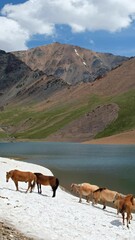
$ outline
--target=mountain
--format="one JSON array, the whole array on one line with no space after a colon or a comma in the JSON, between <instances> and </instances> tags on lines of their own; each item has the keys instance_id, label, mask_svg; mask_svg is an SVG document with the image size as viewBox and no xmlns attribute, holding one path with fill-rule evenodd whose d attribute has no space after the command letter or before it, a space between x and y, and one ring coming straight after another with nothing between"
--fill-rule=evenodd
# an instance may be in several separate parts
<instances>
[{"instance_id":1,"label":"mountain","mask_svg":"<svg viewBox=\"0 0 135 240\"><path fill-rule=\"evenodd\" d=\"M68 45L64 44L54 43L49 45L39 47L25 51L21 51L9 53L6 53L3 51L0 52L0 94L4 96L4 99L1 99L1 105L6 104L12 101L25 100L29 102L34 100L39 101L46 99L55 92L63 89L63 88L79 84L80 83L92 82L101 77L105 76L107 72L120 66L124 61L128 60L128 58L119 56L115 56L111 54L98 53L85 49L75 46Z\"/></svg>"},{"instance_id":2,"label":"mountain","mask_svg":"<svg viewBox=\"0 0 135 240\"><path fill-rule=\"evenodd\" d=\"M119 56L115 56L111 54L98 53L76 46L69 45L65 44L54 43L49 45L39 47L25 51L14 52L13 54L22 61L34 71L38 69L48 76L52 76L52 75L56 78L60 78L65 82L71 85L77 84L81 82L90 82L95 80L95 79L105 75L109 71L114 68L120 65L129 58Z\"/></svg>"},{"instance_id":3,"label":"mountain","mask_svg":"<svg viewBox=\"0 0 135 240\"><path fill-rule=\"evenodd\" d=\"M135 58L130 59L125 57L117 56L110 54L98 53L75 46L66 45L54 43L49 45L39 47L25 51L21 51L9 53L0 50L0 130L0 137L5 139L9 138L24 139L39 139L51 141L85 141L97 137L110 135L130 129L135 129L134 112L134 97L135 83L134 79L135 71ZM125 122L122 124L122 115Z\"/></svg>"}]
</instances>

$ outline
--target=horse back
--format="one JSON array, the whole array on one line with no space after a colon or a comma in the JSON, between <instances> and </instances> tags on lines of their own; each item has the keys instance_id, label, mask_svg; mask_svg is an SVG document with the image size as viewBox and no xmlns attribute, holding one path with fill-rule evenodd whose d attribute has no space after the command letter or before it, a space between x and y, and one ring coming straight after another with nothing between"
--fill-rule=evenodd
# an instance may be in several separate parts
<instances>
[{"instance_id":1,"label":"horse back","mask_svg":"<svg viewBox=\"0 0 135 240\"><path fill-rule=\"evenodd\" d=\"M23 181L28 182L29 180L33 180L34 178L34 174L31 172L25 172L18 170L14 170L11 178L12 178L13 181Z\"/></svg>"},{"instance_id":2,"label":"horse back","mask_svg":"<svg viewBox=\"0 0 135 240\"><path fill-rule=\"evenodd\" d=\"M37 179L37 183L43 185L52 185L50 186L57 184L59 184L59 181L56 177L52 176L48 176L44 175L41 173L33 173L36 175Z\"/></svg>"},{"instance_id":3,"label":"horse back","mask_svg":"<svg viewBox=\"0 0 135 240\"><path fill-rule=\"evenodd\" d=\"M105 200L111 202L113 202L114 199L116 194L118 193L116 191L112 191L108 189L106 189L101 192L101 197Z\"/></svg>"}]
</instances>

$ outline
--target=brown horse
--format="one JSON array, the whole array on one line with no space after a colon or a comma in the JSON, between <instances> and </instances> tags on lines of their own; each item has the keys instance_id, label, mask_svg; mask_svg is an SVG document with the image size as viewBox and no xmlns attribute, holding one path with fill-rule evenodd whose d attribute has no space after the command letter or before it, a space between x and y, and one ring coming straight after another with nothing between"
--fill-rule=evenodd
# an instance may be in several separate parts
<instances>
[{"instance_id":1,"label":"brown horse","mask_svg":"<svg viewBox=\"0 0 135 240\"><path fill-rule=\"evenodd\" d=\"M113 202L117 193L116 191L113 191L106 188L101 188L97 189L97 190L93 192L93 203L97 204L99 201L102 201L103 205L103 209L107 208L106 207L106 202Z\"/></svg>"},{"instance_id":2,"label":"brown horse","mask_svg":"<svg viewBox=\"0 0 135 240\"><path fill-rule=\"evenodd\" d=\"M117 210L117 214L119 214L120 210L120 205L119 207L120 203L120 200L123 199L127 198L127 197L132 195L130 194L126 195L120 194L122 193L117 193L113 201L114 204ZM135 198L133 198L132 212L133 211L135 210Z\"/></svg>"},{"instance_id":3,"label":"brown horse","mask_svg":"<svg viewBox=\"0 0 135 240\"><path fill-rule=\"evenodd\" d=\"M41 194L41 192L42 194L41 185L45 185L45 186L49 185L51 186L53 191L53 196L51 197L55 197L57 188L58 188L59 184L59 179L54 176L48 176L44 175L41 173L33 173L36 175L37 179L37 185L38 193Z\"/></svg>"},{"instance_id":4,"label":"brown horse","mask_svg":"<svg viewBox=\"0 0 135 240\"><path fill-rule=\"evenodd\" d=\"M6 172L6 181L7 183L10 178L14 181L16 188L17 191L19 191L18 185L18 181L23 182L28 182L28 187L26 191L26 194L30 188L30 192L32 192L32 190L35 186L36 180L37 179L34 173L30 172L26 172L18 170L14 169L16 170L12 170L8 172Z\"/></svg>"},{"instance_id":5,"label":"brown horse","mask_svg":"<svg viewBox=\"0 0 135 240\"><path fill-rule=\"evenodd\" d=\"M132 194L129 194L125 196L126 197L117 194L116 198L115 196L114 204L116 204L117 201L118 211L119 212L122 214L123 222L123 226L124 224L125 217L125 213L127 214L127 218L126 216L127 222L127 226L129 229L129 224L131 219L132 219L131 211L133 210L134 203L134 199Z\"/></svg>"},{"instance_id":6,"label":"brown horse","mask_svg":"<svg viewBox=\"0 0 135 240\"><path fill-rule=\"evenodd\" d=\"M81 204L82 200L82 196L86 196L86 200L89 204L90 198L93 194L94 191L99 188L97 185L93 185L88 183L84 183L78 184L72 183L71 186L71 191L73 191L77 193L79 193L79 201Z\"/></svg>"}]
</instances>

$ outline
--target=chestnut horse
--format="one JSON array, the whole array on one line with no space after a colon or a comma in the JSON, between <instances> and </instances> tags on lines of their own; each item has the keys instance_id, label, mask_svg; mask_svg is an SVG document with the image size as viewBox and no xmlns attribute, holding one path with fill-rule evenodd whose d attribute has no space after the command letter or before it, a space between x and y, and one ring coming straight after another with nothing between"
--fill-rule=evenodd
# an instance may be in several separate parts
<instances>
[{"instance_id":1,"label":"chestnut horse","mask_svg":"<svg viewBox=\"0 0 135 240\"><path fill-rule=\"evenodd\" d=\"M14 181L16 187L16 191L19 191L18 185L18 181L23 182L28 182L28 187L26 191L26 194L30 188L30 192L32 192L32 190L35 186L36 181L36 177L34 173L30 172L26 172L18 170L14 169L16 170L12 170L8 172L6 172L6 181L7 183L10 178Z\"/></svg>"},{"instance_id":2,"label":"chestnut horse","mask_svg":"<svg viewBox=\"0 0 135 240\"><path fill-rule=\"evenodd\" d=\"M126 197L119 195L121 194L117 194L114 200L114 204L118 203L117 204L118 208L118 213L119 211L122 215L123 221L123 225L125 224L124 219L125 221L125 212L127 215L126 219L127 221L127 226L129 229L129 225L130 221L132 218L131 212L132 212L134 204L134 199L132 194L129 194L125 196Z\"/></svg>"},{"instance_id":3,"label":"chestnut horse","mask_svg":"<svg viewBox=\"0 0 135 240\"><path fill-rule=\"evenodd\" d=\"M55 197L57 188L58 188L59 184L59 179L54 176L48 176L44 175L41 173L33 173L36 175L37 179L36 181L37 185L38 193L40 194L42 193L41 186L41 185L45 185L45 186L49 185L51 186L53 191L53 196L51 197Z\"/></svg>"}]
</instances>

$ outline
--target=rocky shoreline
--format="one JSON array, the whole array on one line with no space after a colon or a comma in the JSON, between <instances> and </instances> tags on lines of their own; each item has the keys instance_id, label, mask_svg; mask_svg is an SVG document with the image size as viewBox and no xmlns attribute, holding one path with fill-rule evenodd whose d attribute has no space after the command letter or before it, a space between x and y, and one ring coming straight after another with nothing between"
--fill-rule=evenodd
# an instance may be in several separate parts
<instances>
[{"instance_id":1,"label":"rocky shoreline","mask_svg":"<svg viewBox=\"0 0 135 240\"><path fill-rule=\"evenodd\" d=\"M25 236L14 228L10 226L2 221L0 221L0 240L33 240L35 239L31 238Z\"/></svg>"}]
</instances>

